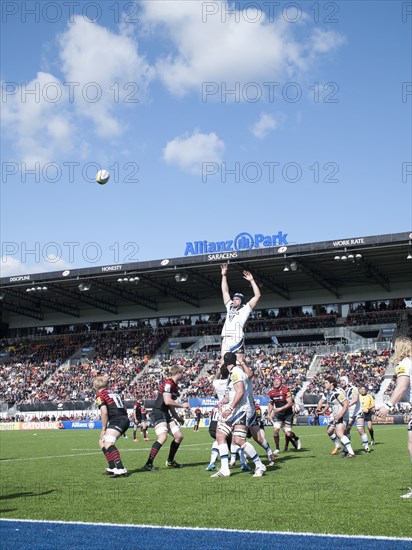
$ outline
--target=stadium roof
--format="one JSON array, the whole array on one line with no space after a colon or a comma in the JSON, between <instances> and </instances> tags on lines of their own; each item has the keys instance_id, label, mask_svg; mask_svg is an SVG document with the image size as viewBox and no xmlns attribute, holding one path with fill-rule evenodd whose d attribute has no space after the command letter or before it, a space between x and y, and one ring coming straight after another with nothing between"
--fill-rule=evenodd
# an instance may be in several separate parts
<instances>
[{"instance_id":1,"label":"stadium roof","mask_svg":"<svg viewBox=\"0 0 412 550\"><path fill-rule=\"evenodd\" d=\"M194 243L187 256L142 262L14 276L0 279L0 304L3 322L15 327L67 323L72 324L100 320L145 318L202 313L222 310L220 263L230 262L229 283L231 292L242 291L248 297L251 291L249 285L242 277L243 269L250 270L261 288L262 298L259 307L284 307L289 305L330 304L377 299L408 297L412 295L412 259L406 259L412 252L412 233L403 233L283 246L263 246L276 242L276 236L255 236L244 234L232 243L232 250L223 251L231 243ZM209 249L210 253L193 254L196 249L201 252Z\"/></svg>"}]
</instances>

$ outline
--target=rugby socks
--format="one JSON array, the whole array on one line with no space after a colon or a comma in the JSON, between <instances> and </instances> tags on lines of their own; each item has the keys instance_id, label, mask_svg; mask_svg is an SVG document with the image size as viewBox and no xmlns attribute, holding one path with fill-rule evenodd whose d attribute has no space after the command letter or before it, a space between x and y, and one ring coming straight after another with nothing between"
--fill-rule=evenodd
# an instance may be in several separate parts
<instances>
[{"instance_id":1,"label":"rugby socks","mask_svg":"<svg viewBox=\"0 0 412 550\"><path fill-rule=\"evenodd\" d=\"M290 435L286 432L285 433L285 450L288 450L288 446L290 441L291 441L291 439Z\"/></svg>"},{"instance_id":2,"label":"rugby socks","mask_svg":"<svg viewBox=\"0 0 412 550\"><path fill-rule=\"evenodd\" d=\"M294 432L290 432L289 437L295 449L297 449L297 446L298 438Z\"/></svg>"},{"instance_id":3,"label":"rugby socks","mask_svg":"<svg viewBox=\"0 0 412 550\"><path fill-rule=\"evenodd\" d=\"M244 451L251 459L256 465L256 466L260 466L262 464L259 456L254 448L250 443L246 442L241 447Z\"/></svg>"},{"instance_id":4,"label":"rugby socks","mask_svg":"<svg viewBox=\"0 0 412 550\"><path fill-rule=\"evenodd\" d=\"M161 448L162 446L162 444L157 441L155 441L152 446L150 452L149 457L147 461L147 464L152 464L154 459Z\"/></svg>"},{"instance_id":5,"label":"rugby socks","mask_svg":"<svg viewBox=\"0 0 412 550\"><path fill-rule=\"evenodd\" d=\"M365 450L368 449L369 449L368 440L367 434L365 433L362 435L361 436L362 444Z\"/></svg>"},{"instance_id":6,"label":"rugby socks","mask_svg":"<svg viewBox=\"0 0 412 550\"><path fill-rule=\"evenodd\" d=\"M108 465L110 469L114 469L115 468L115 464L113 459L111 459L109 455L110 455L109 450L104 447L103 446L102 450L108 463Z\"/></svg>"},{"instance_id":7,"label":"rugby socks","mask_svg":"<svg viewBox=\"0 0 412 550\"><path fill-rule=\"evenodd\" d=\"M225 473L229 472L229 467L228 458L229 450L228 446L225 442L224 444L219 444L218 447L220 456L221 466L221 470Z\"/></svg>"},{"instance_id":8,"label":"rugby socks","mask_svg":"<svg viewBox=\"0 0 412 550\"><path fill-rule=\"evenodd\" d=\"M374 441L375 437L374 439L374 432L373 428L369 429L368 429L371 439L371 441Z\"/></svg>"},{"instance_id":9,"label":"rugby socks","mask_svg":"<svg viewBox=\"0 0 412 550\"><path fill-rule=\"evenodd\" d=\"M246 455L243 449L239 447L239 455L241 464L244 465L246 464Z\"/></svg>"},{"instance_id":10,"label":"rugby socks","mask_svg":"<svg viewBox=\"0 0 412 550\"><path fill-rule=\"evenodd\" d=\"M337 434L333 433L329 435L330 438L333 442L336 448L339 449L341 446L339 440L336 435Z\"/></svg>"},{"instance_id":11,"label":"rugby socks","mask_svg":"<svg viewBox=\"0 0 412 550\"><path fill-rule=\"evenodd\" d=\"M261 444L260 444L263 449L265 450L268 455L271 453L271 450L269 445L266 439L265 438Z\"/></svg>"},{"instance_id":12,"label":"rugby socks","mask_svg":"<svg viewBox=\"0 0 412 550\"><path fill-rule=\"evenodd\" d=\"M276 449L279 450L279 447L280 439L279 435L275 436L274 435L274 440Z\"/></svg>"},{"instance_id":13,"label":"rugby socks","mask_svg":"<svg viewBox=\"0 0 412 550\"><path fill-rule=\"evenodd\" d=\"M176 442L175 440L172 440L170 447L168 459L168 462L173 462L175 455L180 446L180 442Z\"/></svg>"},{"instance_id":14,"label":"rugby socks","mask_svg":"<svg viewBox=\"0 0 412 550\"><path fill-rule=\"evenodd\" d=\"M212 446L211 453L210 464L215 464L217 457L219 453L219 447L217 442L215 440Z\"/></svg>"},{"instance_id":15,"label":"rugby socks","mask_svg":"<svg viewBox=\"0 0 412 550\"><path fill-rule=\"evenodd\" d=\"M109 460L113 460L114 462L115 468L119 469L123 469L124 467L121 460L119 451L118 450L114 445L111 445L107 450L109 458Z\"/></svg>"},{"instance_id":16,"label":"rugby socks","mask_svg":"<svg viewBox=\"0 0 412 550\"><path fill-rule=\"evenodd\" d=\"M137 439L136 434L137 434L137 430L133 430L133 439L136 440Z\"/></svg>"},{"instance_id":17,"label":"rugby socks","mask_svg":"<svg viewBox=\"0 0 412 550\"><path fill-rule=\"evenodd\" d=\"M240 448L237 444L233 443L231 443L230 448L230 455L231 453L230 464L231 466L235 465L236 461L236 455L238 451Z\"/></svg>"},{"instance_id":18,"label":"rugby socks","mask_svg":"<svg viewBox=\"0 0 412 550\"><path fill-rule=\"evenodd\" d=\"M147 428L143 428L143 435L144 439L147 438Z\"/></svg>"},{"instance_id":19,"label":"rugby socks","mask_svg":"<svg viewBox=\"0 0 412 550\"><path fill-rule=\"evenodd\" d=\"M344 435L341 439L341 442L345 449L349 454L353 455L355 454L351 445L350 441L347 436Z\"/></svg>"}]
</instances>

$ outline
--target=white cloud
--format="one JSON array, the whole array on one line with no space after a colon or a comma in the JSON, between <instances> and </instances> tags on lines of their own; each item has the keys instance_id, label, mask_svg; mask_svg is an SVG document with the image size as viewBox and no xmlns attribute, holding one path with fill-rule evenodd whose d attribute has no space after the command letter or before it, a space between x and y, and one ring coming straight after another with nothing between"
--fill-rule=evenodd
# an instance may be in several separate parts
<instances>
[{"instance_id":1,"label":"white cloud","mask_svg":"<svg viewBox=\"0 0 412 550\"><path fill-rule=\"evenodd\" d=\"M202 167L203 163L209 163L213 162L218 163L222 161L222 155L225 147L224 143L215 133L203 134L196 131L189 137L177 137L168 143L163 151L163 157L166 162L176 165L182 170L188 172L198 174L202 173Z\"/></svg>"},{"instance_id":2,"label":"white cloud","mask_svg":"<svg viewBox=\"0 0 412 550\"><path fill-rule=\"evenodd\" d=\"M276 129L278 123L274 116L267 113L261 113L260 117L256 123L252 126L251 131L254 136L259 139L262 139L266 137L270 131Z\"/></svg>"},{"instance_id":3,"label":"white cloud","mask_svg":"<svg viewBox=\"0 0 412 550\"><path fill-rule=\"evenodd\" d=\"M33 80L17 87L2 88L8 92L3 96L2 113L2 124L8 136L15 142L16 162L25 162L28 169L38 163L42 166L49 162L55 162L76 148L80 158L87 158L90 148L85 138L91 133L89 127L86 134L82 123L83 119L92 120L97 134L104 137L112 137L121 134L126 126L125 121L120 118L125 112L119 108L134 106L144 98L147 86L154 72L139 53L137 44L126 25L117 34L97 24L90 24L82 17L75 17L66 30L58 38L59 49L57 53L60 57L63 76L61 80L49 72L38 72ZM98 100L94 102L97 93Z\"/></svg>"},{"instance_id":4,"label":"white cloud","mask_svg":"<svg viewBox=\"0 0 412 550\"><path fill-rule=\"evenodd\" d=\"M319 28L315 28L313 32L311 37L312 51L315 53L326 53L340 46L345 42L345 38L341 35L333 31L325 31Z\"/></svg>"},{"instance_id":5,"label":"white cloud","mask_svg":"<svg viewBox=\"0 0 412 550\"><path fill-rule=\"evenodd\" d=\"M207 3L203 2L159 0L155 2L144 2L143 21L150 27L160 26L169 36L176 51L158 60L156 65L159 76L171 92L177 95L183 95L194 88L200 91L203 82L214 82L228 84L238 82L243 83L257 81L275 81L285 74L289 76L308 69L321 53L326 53L342 43L342 37L334 31L312 33L312 37L299 41L294 37L297 27L284 20L281 15L272 22L262 11L254 24L242 13L236 12L234 5L226 1ZM208 3L215 5L219 12L205 21L205 7ZM303 17L299 29L306 25L309 18Z\"/></svg>"},{"instance_id":6,"label":"white cloud","mask_svg":"<svg viewBox=\"0 0 412 550\"><path fill-rule=\"evenodd\" d=\"M74 267L62 259L62 258L50 255L43 259L45 261L30 264L22 261L19 259L12 256L4 256L0 258L0 277L8 277L18 275L25 275L29 274L50 272L64 270L73 268Z\"/></svg>"},{"instance_id":7,"label":"white cloud","mask_svg":"<svg viewBox=\"0 0 412 550\"><path fill-rule=\"evenodd\" d=\"M20 160L26 163L28 168L38 162L42 165L56 159L56 153L61 151L68 152L73 148L72 138L73 130L72 121L64 104L59 101L54 101L53 91L58 90L62 91L64 87L58 79L49 73L39 72L31 82L21 85L15 89L14 93L6 96L2 108L2 123L6 131L16 141L16 147ZM36 91L30 94L29 91Z\"/></svg>"},{"instance_id":8,"label":"white cloud","mask_svg":"<svg viewBox=\"0 0 412 550\"><path fill-rule=\"evenodd\" d=\"M66 31L59 37L61 68L66 81L75 83L73 93L76 100L74 104L78 112L94 122L97 133L102 136L115 136L122 133L122 125L113 113L118 110L119 104L130 106L142 101L147 85L153 75L153 71L139 53L137 43L124 27L122 33L117 34L97 24L91 26L83 17L75 17Z\"/></svg>"},{"instance_id":9,"label":"white cloud","mask_svg":"<svg viewBox=\"0 0 412 550\"><path fill-rule=\"evenodd\" d=\"M0 260L0 277L7 277L15 275L25 274L28 273L25 266L18 260L14 258L10 257L2 257ZM24 266L24 271L23 269Z\"/></svg>"}]
</instances>

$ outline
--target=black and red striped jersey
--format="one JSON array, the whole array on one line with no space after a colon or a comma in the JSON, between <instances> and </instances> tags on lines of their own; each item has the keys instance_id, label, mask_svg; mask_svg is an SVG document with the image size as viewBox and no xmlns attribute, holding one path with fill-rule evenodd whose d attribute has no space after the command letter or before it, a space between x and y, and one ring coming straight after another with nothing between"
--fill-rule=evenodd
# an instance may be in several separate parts
<instances>
[{"instance_id":1,"label":"black and red striped jersey","mask_svg":"<svg viewBox=\"0 0 412 550\"><path fill-rule=\"evenodd\" d=\"M136 401L133 408L135 417L137 421L140 421L142 416L142 408L140 402Z\"/></svg>"},{"instance_id":2,"label":"black and red striped jersey","mask_svg":"<svg viewBox=\"0 0 412 550\"><path fill-rule=\"evenodd\" d=\"M269 396L271 404L276 408L284 407L287 403L287 399L291 397L291 393L290 389L286 386L283 385L279 388L275 388L270 391Z\"/></svg>"},{"instance_id":3,"label":"black and red striped jersey","mask_svg":"<svg viewBox=\"0 0 412 550\"><path fill-rule=\"evenodd\" d=\"M169 407L164 403L163 393L170 393L172 400L176 400L179 394L178 386L177 385L172 378L168 378L161 383L159 387L159 392L153 408L160 409L165 412L169 411Z\"/></svg>"},{"instance_id":4,"label":"black and red striped jersey","mask_svg":"<svg viewBox=\"0 0 412 550\"><path fill-rule=\"evenodd\" d=\"M121 397L118 394L106 389L103 389L98 392L96 396L96 403L100 410L101 406L106 406L107 408L109 420L113 418L127 416L127 411L123 404Z\"/></svg>"}]
</instances>

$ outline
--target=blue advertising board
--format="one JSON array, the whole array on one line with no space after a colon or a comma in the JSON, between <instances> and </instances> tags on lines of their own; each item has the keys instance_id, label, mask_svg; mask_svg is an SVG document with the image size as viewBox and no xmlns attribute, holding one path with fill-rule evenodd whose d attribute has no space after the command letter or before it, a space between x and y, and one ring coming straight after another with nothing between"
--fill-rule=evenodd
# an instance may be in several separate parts
<instances>
[{"instance_id":1,"label":"blue advertising board","mask_svg":"<svg viewBox=\"0 0 412 550\"><path fill-rule=\"evenodd\" d=\"M62 422L64 429L102 429L102 424L101 420L76 420L74 421L64 421Z\"/></svg>"}]
</instances>

